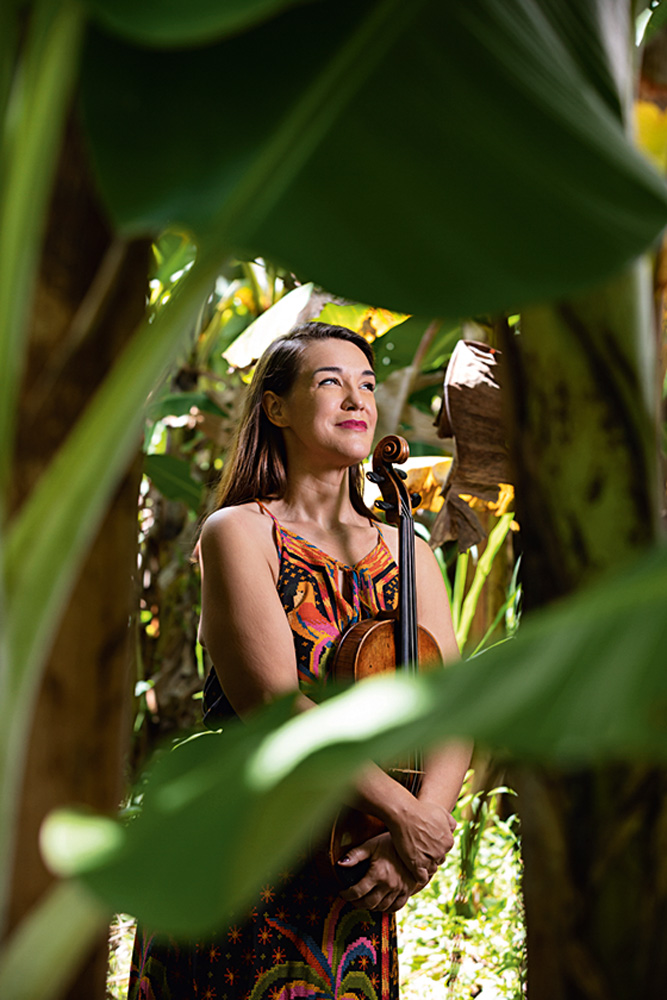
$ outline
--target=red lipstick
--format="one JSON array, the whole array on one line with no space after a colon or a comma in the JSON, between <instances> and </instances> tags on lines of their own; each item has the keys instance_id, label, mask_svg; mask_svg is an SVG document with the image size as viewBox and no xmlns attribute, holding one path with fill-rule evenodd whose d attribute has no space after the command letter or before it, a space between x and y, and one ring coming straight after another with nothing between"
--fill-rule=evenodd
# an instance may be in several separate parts
<instances>
[{"instance_id":1,"label":"red lipstick","mask_svg":"<svg viewBox=\"0 0 667 1000\"><path fill-rule=\"evenodd\" d=\"M367 430L367 424L365 421L355 420L347 420L338 424L338 426L348 429L360 430Z\"/></svg>"}]
</instances>

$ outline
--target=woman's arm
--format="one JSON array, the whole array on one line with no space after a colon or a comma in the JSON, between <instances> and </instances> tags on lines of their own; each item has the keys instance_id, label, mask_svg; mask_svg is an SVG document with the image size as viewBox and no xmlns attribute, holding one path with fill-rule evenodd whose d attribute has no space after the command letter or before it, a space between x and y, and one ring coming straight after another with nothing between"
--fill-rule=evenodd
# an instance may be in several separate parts
<instances>
[{"instance_id":1,"label":"woman's arm","mask_svg":"<svg viewBox=\"0 0 667 1000\"><path fill-rule=\"evenodd\" d=\"M298 689L298 674L292 634L276 590L278 560L271 522L266 516L245 507L232 507L217 511L206 520L200 540L200 556L202 564L202 609L200 635L208 650L225 693L236 713L243 717L282 694Z\"/></svg>"}]
</instances>

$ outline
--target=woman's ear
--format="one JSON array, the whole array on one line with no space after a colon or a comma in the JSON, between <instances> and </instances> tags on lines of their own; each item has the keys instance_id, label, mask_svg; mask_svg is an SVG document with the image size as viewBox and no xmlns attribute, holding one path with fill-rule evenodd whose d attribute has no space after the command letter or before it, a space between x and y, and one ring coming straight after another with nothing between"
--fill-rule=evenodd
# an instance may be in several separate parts
<instances>
[{"instance_id":1,"label":"woman's ear","mask_svg":"<svg viewBox=\"0 0 667 1000\"><path fill-rule=\"evenodd\" d=\"M276 426L281 427L286 427L288 422L284 413L284 399L270 390L264 392L262 399L262 405L265 413L270 422Z\"/></svg>"}]
</instances>

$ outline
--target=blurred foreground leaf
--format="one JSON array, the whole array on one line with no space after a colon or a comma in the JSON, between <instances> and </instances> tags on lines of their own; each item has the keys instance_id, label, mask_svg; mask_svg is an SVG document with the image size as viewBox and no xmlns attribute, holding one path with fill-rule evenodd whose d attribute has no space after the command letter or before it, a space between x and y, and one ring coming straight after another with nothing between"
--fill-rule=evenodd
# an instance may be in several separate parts
<instances>
[{"instance_id":1,"label":"blurred foreground leaf","mask_svg":"<svg viewBox=\"0 0 667 1000\"><path fill-rule=\"evenodd\" d=\"M435 0L361 0L353 6L322 0L296 6L245 32L196 49L146 50L94 30L89 36L83 66L83 109L101 189L116 222L126 233L155 232L167 225L183 225L204 242L229 245L244 257L258 255L280 263L340 296L420 315L457 317L497 311L569 293L601 278L639 254L658 235L667 217L665 183L628 141L602 36L602 19L573 1L518 0L439 3ZM234 114L233 127L211 128L241 88L246 114ZM169 128L146 128L158 108L169 108Z\"/></svg>"},{"instance_id":2,"label":"blurred foreground leaf","mask_svg":"<svg viewBox=\"0 0 667 1000\"><path fill-rule=\"evenodd\" d=\"M191 45L239 31L258 21L265 20L285 8L309 0L190 0L187 4L162 0L142 0L141 4L130 0L87 0L87 5L107 27L123 36L156 46Z\"/></svg>"},{"instance_id":3,"label":"blurred foreground leaf","mask_svg":"<svg viewBox=\"0 0 667 1000\"><path fill-rule=\"evenodd\" d=\"M56 813L46 823L43 844L49 864L61 874L77 875L114 910L133 913L156 929L197 934L221 924L249 901L267 879L291 862L333 810L352 774L369 756L381 761L420 742L426 746L447 735L468 736L508 754L554 762L564 767L614 760L667 761L667 678L663 664L667 641L667 548L654 551L619 575L527 621L518 637L464 663L418 678L381 678L361 684L304 715L289 719L291 698L274 704L245 724L231 725L223 734L204 734L158 760L147 791L143 813L115 840L106 818L76 818L76 839L66 835L74 820L72 814ZM209 848L207 866L201 865L201 844ZM90 823L89 838L81 831ZM95 837L101 845L96 858Z\"/></svg>"}]
</instances>

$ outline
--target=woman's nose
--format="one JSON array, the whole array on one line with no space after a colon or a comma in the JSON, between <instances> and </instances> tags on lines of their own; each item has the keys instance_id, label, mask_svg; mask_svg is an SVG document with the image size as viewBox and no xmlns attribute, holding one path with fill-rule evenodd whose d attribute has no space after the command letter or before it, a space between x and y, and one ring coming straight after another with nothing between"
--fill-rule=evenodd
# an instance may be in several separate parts
<instances>
[{"instance_id":1,"label":"woman's nose","mask_svg":"<svg viewBox=\"0 0 667 1000\"><path fill-rule=\"evenodd\" d=\"M357 409L362 408L363 402L360 394L354 390L350 390L345 400L344 405L346 409Z\"/></svg>"}]
</instances>

